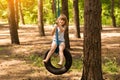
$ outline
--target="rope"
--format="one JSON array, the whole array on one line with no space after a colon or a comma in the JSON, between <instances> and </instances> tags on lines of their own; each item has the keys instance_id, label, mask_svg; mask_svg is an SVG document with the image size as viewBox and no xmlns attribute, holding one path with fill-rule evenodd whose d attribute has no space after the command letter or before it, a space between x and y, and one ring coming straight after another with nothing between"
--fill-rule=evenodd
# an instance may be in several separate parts
<instances>
[{"instance_id":1,"label":"rope","mask_svg":"<svg viewBox=\"0 0 120 80\"><path fill-rule=\"evenodd\" d=\"M55 52L58 53L59 51L59 45L58 32L58 27L56 30L56 36L55 34L56 38L56 41L57 47ZM60 7L59 2L60 4L59 0L58 1L58 3L57 8L58 6L57 11L57 17L61 16L60 15Z\"/></svg>"},{"instance_id":2,"label":"rope","mask_svg":"<svg viewBox=\"0 0 120 80\"><path fill-rule=\"evenodd\" d=\"M61 16L60 15L60 4L59 6L60 1L58 0L58 4L57 7L58 5L57 11L58 9L57 13L57 17ZM57 46L59 46L59 42L58 35L58 27L56 30L56 40Z\"/></svg>"},{"instance_id":3,"label":"rope","mask_svg":"<svg viewBox=\"0 0 120 80\"><path fill-rule=\"evenodd\" d=\"M60 15L60 4L59 6L60 1L58 0L58 8L57 17L61 16Z\"/></svg>"},{"instance_id":4,"label":"rope","mask_svg":"<svg viewBox=\"0 0 120 80\"><path fill-rule=\"evenodd\" d=\"M58 29L56 29L56 35L55 33L56 38L56 42L57 46L59 46L59 42L58 35Z\"/></svg>"}]
</instances>

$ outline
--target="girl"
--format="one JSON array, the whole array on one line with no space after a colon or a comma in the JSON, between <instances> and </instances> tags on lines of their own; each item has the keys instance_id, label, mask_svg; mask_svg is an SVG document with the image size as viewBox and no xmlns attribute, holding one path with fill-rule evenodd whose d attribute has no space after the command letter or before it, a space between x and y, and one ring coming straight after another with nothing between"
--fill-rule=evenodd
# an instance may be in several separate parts
<instances>
[{"instance_id":1,"label":"girl","mask_svg":"<svg viewBox=\"0 0 120 80\"><path fill-rule=\"evenodd\" d=\"M53 29L52 31L53 39L50 51L49 51L47 56L43 61L43 62L47 62L51 56L54 52L57 47L56 39L55 32L57 28L58 30L58 34L59 48L59 52L60 60L58 64L59 65L61 66L63 64L64 58L64 53L63 52L65 48L65 43L64 34L65 30L68 25L68 21L66 16L63 14L61 14L56 21L56 25Z\"/></svg>"}]
</instances>

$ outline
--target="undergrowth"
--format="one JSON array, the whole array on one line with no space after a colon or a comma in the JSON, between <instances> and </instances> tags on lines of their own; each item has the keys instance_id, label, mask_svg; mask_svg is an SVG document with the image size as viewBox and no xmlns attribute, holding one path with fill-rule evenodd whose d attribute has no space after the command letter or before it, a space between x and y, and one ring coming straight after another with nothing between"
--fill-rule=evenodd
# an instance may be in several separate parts
<instances>
[{"instance_id":1,"label":"undergrowth","mask_svg":"<svg viewBox=\"0 0 120 80\"><path fill-rule=\"evenodd\" d=\"M103 67L102 65L103 71L103 72L111 74L116 74L120 72L120 66L118 64L117 66L116 58L113 58L113 59L105 57L104 60L106 62L103 62Z\"/></svg>"},{"instance_id":2,"label":"undergrowth","mask_svg":"<svg viewBox=\"0 0 120 80\"><path fill-rule=\"evenodd\" d=\"M120 72L120 66L117 65L115 57L114 59L108 58L104 58L104 62L102 64L103 73L115 74ZM73 58L72 67L71 65L71 70L76 71L81 71L83 67L83 62L81 58ZM34 54L30 56L31 61L32 59L33 65L40 67L44 67L43 60L42 62L43 58L38 56L39 55L34 55ZM57 64L59 60L59 58L55 56L51 58L51 63L55 66L57 66Z\"/></svg>"}]
</instances>

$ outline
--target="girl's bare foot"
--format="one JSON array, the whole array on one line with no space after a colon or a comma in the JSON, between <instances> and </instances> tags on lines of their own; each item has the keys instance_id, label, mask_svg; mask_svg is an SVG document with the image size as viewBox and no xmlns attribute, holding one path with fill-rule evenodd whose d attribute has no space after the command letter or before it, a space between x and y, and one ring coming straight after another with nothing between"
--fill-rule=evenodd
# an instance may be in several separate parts
<instances>
[{"instance_id":1,"label":"girl's bare foot","mask_svg":"<svg viewBox=\"0 0 120 80\"><path fill-rule=\"evenodd\" d=\"M46 63L47 61L48 60L44 60L42 61Z\"/></svg>"},{"instance_id":2,"label":"girl's bare foot","mask_svg":"<svg viewBox=\"0 0 120 80\"><path fill-rule=\"evenodd\" d=\"M59 62L58 65L61 66L62 66L62 62Z\"/></svg>"}]
</instances>

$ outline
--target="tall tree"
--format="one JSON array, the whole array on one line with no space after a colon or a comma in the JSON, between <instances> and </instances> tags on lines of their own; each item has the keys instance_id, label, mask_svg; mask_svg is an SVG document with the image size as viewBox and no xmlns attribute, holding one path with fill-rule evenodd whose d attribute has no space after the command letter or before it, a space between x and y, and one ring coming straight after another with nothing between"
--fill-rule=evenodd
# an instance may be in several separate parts
<instances>
[{"instance_id":1,"label":"tall tree","mask_svg":"<svg viewBox=\"0 0 120 80\"><path fill-rule=\"evenodd\" d=\"M19 24L18 26L19 21L18 8L18 4L19 0L14 0L14 4L15 12L15 19L17 28L19 28Z\"/></svg>"},{"instance_id":2,"label":"tall tree","mask_svg":"<svg viewBox=\"0 0 120 80\"><path fill-rule=\"evenodd\" d=\"M65 14L69 22L69 18L68 5L68 0L62 0L62 13ZM69 36L69 26L68 26L65 32L65 42L66 48L70 49L70 45Z\"/></svg>"},{"instance_id":3,"label":"tall tree","mask_svg":"<svg viewBox=\"0 0 120 80\"><path fill-rule=\"evenodd\" d=\"M11 41L12 44L20 44L19 41L18 33L17 28L17 27L15 19L15 11L14 4L14 0L7 0L8 2L8 7L9 9L8 14L9 12L8 16L10 29Z\"/></svg>"},{"instance_id":4,"label":"tall tree","mask_svg":"<svg viewBox=\"0 0 120 80\"><path fill-rule=\"evenodd\" d=\"M19 1L18 4L19 9L18 7L19 11L20 18L20 22L23 26L25 24L24 17L22 9L21 0L17 0Z\"/></svg>"},{"instance_id":5,"label":"tall tree","mask_svg":"<svg viewBox=\"0 0 120 80\"><path fill-rule=\"evenodd\" d=\"M43 0L38 0L38 25L40 36L45 36L44 30L43 17Z\"/></svg>"},{"instance_id":6,"label":"tall tree","mask_svg":"<svg viewBox=\"0 0 120 80\"><path fill-rule=\"evenodd\" d=\"M116 19L114 13L114 5L115 1L113 0L111 0L111 13L112 23L113 27L116 27Z\"/></svg>"},{"instance_id":7,"label":"tall tree","mask_svg":"<svg viewBox=\"0 0 120 80\"><path fill-rule=\"evenodd\" d=\"M52 3L51 7L52 9L52 13L55 14L56 14L56 0L52 0L51 5Z\"/></svg>"},{"instance_id":8,"label":"tall tree","mask_svg":"<svg viewBox=\"0 0 120 80\"><path fill-rule=\"evenodd\" d=\"M56 15L57 11L57 5L56 7L57 1L55 0L51 0L51 6L53 17L53 19L56 19L57 17L57 13ZM55 22L55 21L54 20L54 22Z\"/></svg>"},{"instance_id":9,"label":"tall tree","mask_svg":"<svg viewBox=\"0 0 120 80\"><path fill-rule=\"evenodd\" d=\"M101 3L100 0L84 0L84 47L83 45L84 50L83 67L83 71L81 80L103 80L101 62L101 9L102 11L101 7Z\"/></svg>"},{"instance_id":10,"label":"tall tree","mask_svg":"<svg viewBox=\"0 0 120 80\"><path fill-rule=\"evenodd\" d=\"M78 6L79 0L73 0L73 4L74 14L74 22L76 29L76 37L79 38L80 38L80 29L79 16L79 7Z\"/></svg>"}]
</instances>

